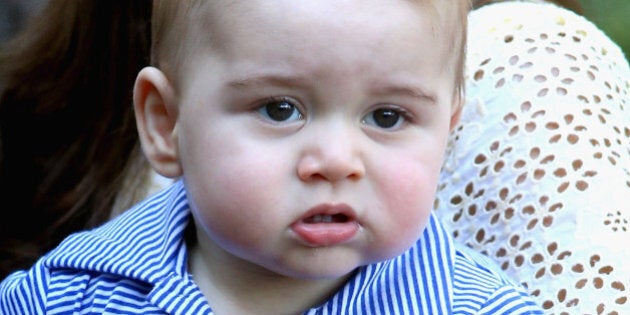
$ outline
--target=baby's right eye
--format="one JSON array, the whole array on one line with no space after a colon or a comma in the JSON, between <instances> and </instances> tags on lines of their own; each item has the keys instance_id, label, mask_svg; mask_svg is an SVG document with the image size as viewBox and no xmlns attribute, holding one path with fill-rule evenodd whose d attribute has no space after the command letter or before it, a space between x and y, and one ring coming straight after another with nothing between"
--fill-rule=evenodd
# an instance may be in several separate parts
<instances>
[{"instance_id":1,"label":"baby's right eye","mask_svg":"<svg viewBox=\"0 0 630 315\"><path fill-rule=\"evenodd\" d=\"M282 99L276 100L273 99L268 101L264 104L258 108L258 112L266 118L271 120L275 122L291 122L303 119L304 117L297 107L287 100Z\"/></svg>"}]
</instances>

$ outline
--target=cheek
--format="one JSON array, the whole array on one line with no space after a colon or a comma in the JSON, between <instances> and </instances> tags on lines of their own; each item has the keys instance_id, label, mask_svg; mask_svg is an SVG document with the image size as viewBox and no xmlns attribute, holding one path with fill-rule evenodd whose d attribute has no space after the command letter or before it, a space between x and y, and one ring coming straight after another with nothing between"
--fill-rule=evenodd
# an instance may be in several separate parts
<instances>
[{"instance_id":1,"label":"cheek","mask_svg":"<svg viewBox=\"0 0 630 315\"><path fill-rule=\"evenodd\" d=\"M387 203L386 208L390 209L389 213L392 217L399 224L401 228L412 228L418 225L422 225L432 207L437 183L437 176L425 168L409 165L405 172L393 173L384 191L384 198Z\"/></svg>"},{"instance_id":2,"label":"cheek","mask_svg":"<svg viewBox=\"0 0 630 315\"><path fill-rule=\"evenodd\" d=\"M439 170L439 156L435 159L411 160L392 160L389 168L381 168L379 182L383 183L380 189L380 199L383 204L376 224L381 224L378 230L379 236L382 241L379 245L384 254L381 258L385 256L393 256L399 254L409 248L421 235L431 211L435 195Z\"/></svg>"},{"instance_id":3,"label":"cheek","mask_svg":"<svg viewBox=\"0 0 630 315\"><path fill-rule=\"evenodd\" d=\"M202 187L189 190L189 200L197 221L197 228L203 229L207 235L224 249L241 257L248 252L258 252L270 236L269 231L274 228L275 223L262 204L273 198L261 192L265 192L261 187L252 181L238 180L239 176L223 176L229 174L229 170L224 169L202 179L189 176L184 180L189 187ZM206 185L199 185L200 181Z\"/></svg>"},{"instance_id":4,"label":"cheek","mask_svg":"<svg viewBox=\"0 0 630 315\"><path fill-rule=\"evenodd\" d=\"M436 152L442 152L437 149L433 152L417 151L389 155L392 157L387 164L381 163L378 173L380 177L378 181L383 184L383 190L384 196L390 203L389 208L397 212L396 208L404 209L408 211L410 216L413 212L425 212L431 208L434 200L440 168L442 164L442 155ZM419 211L418 206L425 211Z\"/></svg>"},{"instance_id":5,"label":"cheek","mask_svg":"<svg viewBox=\"0 0 630 315\"><path fill-rule=\"evenodd\" d=\"M199 228L203 228L208 235L223 247L240 256L247 252L264 250L264 244L269 243L270 238L276 237L269 231L279 231L282 227L284 214L281 205L288 189L284 174L287 172L287 166L280 163L279 159L268 158L263 150L252 149L251 145L240 143L235 138L234 141L218 139L213 142L212 148L222 148L221 150L203 149L197 148L194 154L196 157L190 158L183 167L194 168L195 171L186 171L185 182L189 190L191 206L198 220Z\"/></svg>"}]
</instances>

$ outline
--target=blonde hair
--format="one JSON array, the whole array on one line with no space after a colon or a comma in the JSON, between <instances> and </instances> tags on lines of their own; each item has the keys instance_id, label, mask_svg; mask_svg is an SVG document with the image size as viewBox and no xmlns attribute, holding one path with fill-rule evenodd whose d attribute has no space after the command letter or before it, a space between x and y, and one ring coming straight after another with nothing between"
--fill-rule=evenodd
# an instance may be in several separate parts
<instances>
[{"instance_id":1,"label":"blonde hair","mask_svg":"<svg viewBox=\"0 0 630 315\"><path fill-rule=\"evenodd\" d=\"M208 12L201 9L208 1L200 0L153 0L151 63L161 69L172 82L178 92L179 76L185 62L192 53L199 40L207 41L211 44L220 40L211 36L194 36L195 32L212 30L216 26L211 19L206 19L198 12ZM470 0L415 0L416 3L421 4L430 9L435 22L439 25L433 29L437 36L442 36L439 32L446 32L442 35L451 39L446 47L447 51L459 52L453 55L446 65L452 68L456 77L454 96L459 100L463 94L464 82L464 67L467 25L467 16L471 6Z\"/></svg>"},{"instance_id":2,"label":"blonde hair","mask_svg":"<svg viewBox=\"0 0 630 315\"><path fill-rule=\"evenodd\" d=\"M179 0L153 0L151 23L151 52L150 56L151 64L158 67L173 81L178 82L174 77L186 59L188 40L193 32L194 21L200 15L192 13L202 5L204 1L192 0L179 1Z\"/></svg>"}]
</instances>

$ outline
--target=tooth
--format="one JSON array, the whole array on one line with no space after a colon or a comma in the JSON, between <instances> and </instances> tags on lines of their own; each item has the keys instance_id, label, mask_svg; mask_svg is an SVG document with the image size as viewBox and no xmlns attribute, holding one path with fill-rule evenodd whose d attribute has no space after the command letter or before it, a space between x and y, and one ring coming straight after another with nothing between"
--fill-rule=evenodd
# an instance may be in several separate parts
<instances>
[{"instance_id":1,"label":"tooth","mask_svg":"<svg viewBox=\"0 0 630 315\"><path fill-rule=\"evenodd\" d=\"M317 214L308 219L308 222L313 223L331 223L335 222L335 220L334 216L328 215Z\"/></svg>"}]
</instances>

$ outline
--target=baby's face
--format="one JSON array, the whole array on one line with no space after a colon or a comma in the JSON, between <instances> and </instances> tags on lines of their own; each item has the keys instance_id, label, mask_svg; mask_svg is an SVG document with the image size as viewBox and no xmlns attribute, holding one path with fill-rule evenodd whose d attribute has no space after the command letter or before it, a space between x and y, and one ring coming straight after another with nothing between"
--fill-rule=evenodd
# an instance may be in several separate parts
<instances>
[{"instance_id":1,"label":"baby's face","mask_svg":"<svg viewBox=\"0 0 630 315\"><path fill-rule=\"evenodd\" d=\"M259 268L286 276L302 278L341 277L359 266L393 257L408 249L420 236L431 209L451 118L454 84L453 71L444 65L452 52L445 49L450 39L433 32L430 13L407 1L292 1L247 0L229 7L214 16L212 35L221 40L212 47L198 47L188 65L181 91L176 133L180 156L203 255L214 259L238 261L239 268Z\"/></svg>"}]
</instances>

